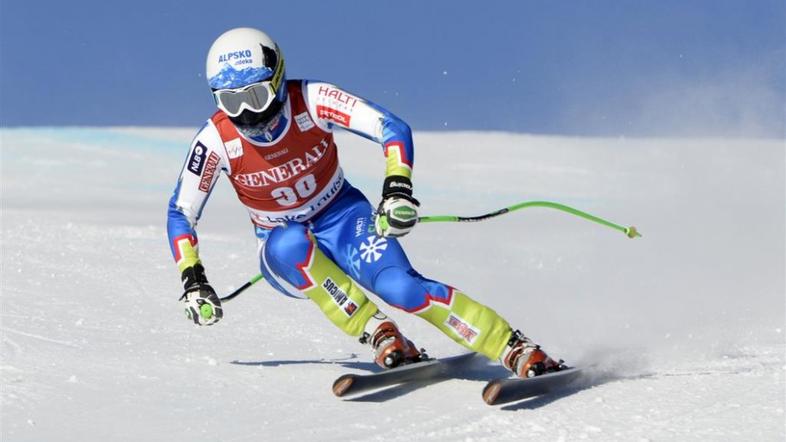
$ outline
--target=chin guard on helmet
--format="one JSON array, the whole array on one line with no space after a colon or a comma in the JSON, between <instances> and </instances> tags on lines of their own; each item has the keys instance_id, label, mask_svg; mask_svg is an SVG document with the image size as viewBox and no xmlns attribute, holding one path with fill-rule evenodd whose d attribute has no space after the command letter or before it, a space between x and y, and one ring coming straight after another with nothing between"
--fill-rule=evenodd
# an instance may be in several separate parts
<instances>
[{"instance_id":1,"label":"chin guard on helmet","mask_svg":"<svg viewBox=\"0 0 786 442\"><path fill-rule=\"evenodd\" d=\"M256 127L267 124L273 120L282 110L285 101L280 101L275 99L268 108L261 112L255 112L248 110L243 110L237 117L229 116L229 119L236 125L242 127Z\"/></svg>"}]
</instances>

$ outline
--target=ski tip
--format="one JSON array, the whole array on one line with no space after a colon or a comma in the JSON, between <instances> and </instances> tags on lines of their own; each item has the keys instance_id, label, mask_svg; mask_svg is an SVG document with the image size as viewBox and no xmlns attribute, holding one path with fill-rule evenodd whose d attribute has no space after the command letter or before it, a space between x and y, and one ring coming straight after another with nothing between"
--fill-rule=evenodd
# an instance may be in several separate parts
<instances>
[{"instance_id":1,"label":"ski tip","mask_svg":"<svg viewBox=\"0 0 786 442\"><path fill-rule=\"evenodd\" d=\"M335 396L340 397L344 396L348 391L351 387L354 381L354 375L349 374L343 375L334 381L332 388L332 390Z\"/></svg>"},{"instance_id":2,"label":"ski tip","mask_svg":"<svg viewBox=\"0 0 786 442\"><path fill-rule=\"evenodd\" d=\"M482 396L485 403L489 405L494 405L498 399L501 389L501 383L494 381L490 381L484 388L482 392Z\"/></svg>"}]
</instances>

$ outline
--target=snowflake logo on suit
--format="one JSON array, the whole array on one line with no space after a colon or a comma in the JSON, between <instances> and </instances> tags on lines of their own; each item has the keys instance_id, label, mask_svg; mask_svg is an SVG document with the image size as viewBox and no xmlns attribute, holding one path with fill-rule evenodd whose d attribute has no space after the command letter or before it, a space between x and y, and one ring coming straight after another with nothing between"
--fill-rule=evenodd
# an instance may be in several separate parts
<instances>
[{"instance_id":1,"label":"snowflake logo on suit","mask_svg":"<svg viewBox=\"0 0 786 442\"><path fill-rule=\"evenodd\" d=\"M384 237L370 236L360 246L360 257L367 263L375 262L381 258L383 252L387 247L387 241Z\"/></svg>"}]
</instances>

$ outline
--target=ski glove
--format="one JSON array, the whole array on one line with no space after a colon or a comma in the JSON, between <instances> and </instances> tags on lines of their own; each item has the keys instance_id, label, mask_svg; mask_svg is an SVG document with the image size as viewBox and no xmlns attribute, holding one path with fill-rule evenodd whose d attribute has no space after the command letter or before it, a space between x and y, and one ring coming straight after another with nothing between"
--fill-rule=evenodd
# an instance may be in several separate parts
<instances>
[{"instance_id":1,"label":"ski glove","mask_svg":"<svg viewBox=\"0 0 786 442\"><path fill-rule=\"evenodd\" d=\"M214 290L209 284L205 275L203 266L197 263L196 265L185 269L182 274L182 279L185 291L179 300L185 303L185 310L186 316L196 324L201 325L212 325L218 322L222 318L223 314L220 300Z\"/></svg>"},{"instance_id":2,"label":"ski glove","mask_svg":"<svg viewBox=\"0 0 786 442\"><path fill-rule=\"evenodd\" d=\"M416 224L418 219L417 211L420 204L412 195L412 184L409 178L402 176L390 176L385 179L383 187L382 198L375 216L375 228L377 235L385 237L391 236L396 237L404 236L412 230Z\"/></svg>"}]
</instances>

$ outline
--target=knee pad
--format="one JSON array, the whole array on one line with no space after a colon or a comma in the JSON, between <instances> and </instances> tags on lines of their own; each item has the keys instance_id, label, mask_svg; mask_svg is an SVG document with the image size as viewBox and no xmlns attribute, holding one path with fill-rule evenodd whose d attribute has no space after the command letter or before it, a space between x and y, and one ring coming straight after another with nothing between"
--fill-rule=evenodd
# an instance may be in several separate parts
<instances>
[{"instance_id":1,"label":"knee pad","mask_svg":"<svg viewBox=\"0 0 786 442\"><path fill-rule=\"evenodd\" d=\"M264 252L267 259L286 264L294 265L304 260L312 244L308 234L308 230L304 225L297 223L292 223L281 226L278 226L271 230L264 247Z\"/></svg>"},{"instance_id":2,"label":"knee pad","mask_svg":"<svg viewBox=\"0 0 786 442\"><path fill-rule=\"evenodd\" d=\"M426 279L413 269L400 267L388 267L379 272L374 281L372 291L389 304L411 313L416 311L428 305L429 301L434 299L449 298L449 288L443 284Z\"/></svg>"},{"instance_id":3,"label":"knee pad","mask_svg":"<svg viewBox=\"0 0 786 442\"><path fill-rule=\"evenodd\" d=\"M272 229L267 239L262 252L264 260L270 271L281 277L294 286L298 288L302 287L307 281L300 269L309 262L314 249L315 244L309 235L308 229L300 223L290 223Z\"/></svg>"},{"instance_id":4,"label":"knee pad","mask_svg":"<svg viewBox=\"0 0 786 442\"><path fill-rule=\"evenodd\" d=\"M286 282L283 286L290 285L285 292L299 291L316 303L329 320L350 336L359 336L363 331L365 325L378 309L353 282L317 245L315 239L306 227L298 223L292 223L285 226L276 227L271 231L263 250L263 263L280 279Z\"/></svg>"}]
</instances>

